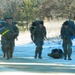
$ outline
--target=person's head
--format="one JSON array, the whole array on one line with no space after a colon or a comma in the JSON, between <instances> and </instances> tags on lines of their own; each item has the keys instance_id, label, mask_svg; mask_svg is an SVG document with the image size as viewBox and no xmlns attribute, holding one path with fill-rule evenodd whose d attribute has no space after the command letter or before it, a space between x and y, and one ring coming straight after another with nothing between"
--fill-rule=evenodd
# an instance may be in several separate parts
<instances>
[{"instance_id":1,"label":"person's head","mask_svg":"<svg viewBox=\"0 0 75 75\"><path fill-rule=\"evenodd\" d=\"M63 23L63 27L68 28L68 22L67 21Z\"/></svg>"},{"instance_id":2,"label":"person's head","mask_svg":"<svg viewBox=\"0 0 75 75\"><path fill-rule=\"evenodd\" d=\"M42 28L44 26L41 24L39 24L39 27Z\"/></svg>"},{"instance_id":3,"label":"person's head","mask_svg":"<svg viewBox=\"0 0 75 75\"><path fill-rule=\"evenodd\" d=\"M12 24L13 18L9 17L11 18L8 18L8 22L11 26Z\"/></svg>"},{"instance_id":4,"label":"person's head","mask_svg":"<svg viewBox=\"0 0 75 75\"><path fill-rule=\"evenodd\" d=\"M42 28L43 26L43 21L40 21L39 27Z\"/></svg>"}]
</instances>

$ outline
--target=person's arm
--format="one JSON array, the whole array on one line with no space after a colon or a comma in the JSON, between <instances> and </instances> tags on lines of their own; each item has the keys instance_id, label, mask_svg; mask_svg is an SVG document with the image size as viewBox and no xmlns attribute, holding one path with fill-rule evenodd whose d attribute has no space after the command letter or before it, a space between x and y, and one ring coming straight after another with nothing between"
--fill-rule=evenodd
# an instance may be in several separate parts
<instances>
[{"instance_id":1,"label":"person's arm","mask_svg":"<svg viewBox=\"0 0 75 75\"><path fill-rule=\"evenodd\" d=\"M34 43L35 41L35 37L37 29L36 27L35 27L32 32L31 34L31 38Z\"/></svg>"},{"instance_id":2,"label":"person's arm","mask_svg":"<svg viewBox=\"0 0 75 75\"><path fill-rule=\"evenodd\" d=\"M47 35L46 28L46 27L43 27L43 37L46 38L46 33Z\"/></svg>"},{"instance_id":3,"label":"person's arm","mask_svg":"<svg viewBox=\"0 0 75 75\"><path fill-rule=\"evenodd\" d=\"M12 32L14 32L12 37L14 37L12 38L19 40L17 38L19 35L19 31L18 27L14 25L13 27L14 31Z\"/></svg>"},{"instance_id":4,"label":"person's arm","mask_svg":"<svg viewBox=\"0 0 75 75\"><path fill-rule=\"evenodd\" d=\"M61 39L63 39L64 33L63 27L61 27L61 29L60 33Z\"/></svg>"},{"instance_id":5,"label":"person's arm","mask_svg":"<svg viewBox=\"0 0 75 75\"><path fill-rule=\"evenodd\" d=\"M15 26L14 29L17 36L19 35L19 30L17 26Z\"/></svg>"}]
</instances>

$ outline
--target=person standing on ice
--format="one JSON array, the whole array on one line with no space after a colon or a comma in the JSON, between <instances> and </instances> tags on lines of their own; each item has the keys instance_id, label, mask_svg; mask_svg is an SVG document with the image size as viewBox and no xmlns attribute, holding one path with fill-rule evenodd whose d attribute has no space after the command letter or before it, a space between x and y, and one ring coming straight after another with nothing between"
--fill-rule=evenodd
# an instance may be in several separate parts
<instances>
[{"instance_id":1,"label":"person standing on ice","mask_svg":"<svg viewBox=\"0 0 75 75\"><path fill-rule=\"evenodd\" d=\"M72 49L72 43L71 38L74 34L75 36L74 30L70 27L69 26L68 21L65 21L62 26L61 29L61 37L63 41L62 48L63 46L64 54L64 60L66 60L67 59L67 55L68 56L68 60L73 60L71 59Z\"/></svg>"},{"instance_id":2,"label":"person standing on ice","mask_svg":"<svg viewBox=\"0 0 75 75\"><path fill-rule=\"evenodd\" d=\"M31 30L31 38L34 43L35 43L36 47L34 59L35 58L39 57L37 58L42 59L41 53L42 55L42 49L44 48L42 48L44 40L44 39L46 36L46 29L44 25L43 26L43 21L37 21L39 22L35 22L33 25L35 26L33 30L32 32Z\"/></svg>"}]
</instances>

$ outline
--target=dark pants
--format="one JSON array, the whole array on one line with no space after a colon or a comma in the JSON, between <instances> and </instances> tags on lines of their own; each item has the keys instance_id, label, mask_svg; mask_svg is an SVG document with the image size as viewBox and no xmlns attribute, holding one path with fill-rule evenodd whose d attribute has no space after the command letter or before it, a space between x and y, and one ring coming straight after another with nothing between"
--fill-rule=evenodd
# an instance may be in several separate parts
<instances>
[{"instance_id":1,"label":"dark pants","mask_svg":"<svg viewBox=\"0 0 75 75\"><path fill-rule=\"evenodd\" d=\"M4 56L3 57L7 56L7 59L12 58L12 54L14 49L14 40L13 39L9 40L4 37L2 37L1 40L2 48L2 52L3 50Z\"/></svg>"},{"instance_id":2,"label":"dark pants","mask_svg":"<svg viewBox=\"0 0 75 75\"><path fill-rule=\"evenodd\" d=\"M38 53L40 55L38 56L40 59L42 52L43 47L42 49L43 41L43 39L38 38L39 39L36 39L35 43L36 47L35 54L36 57Z\"/></svg>"},{"instance_id":3,"label":"dark pants","mask_svg":"<svg viewBox=\"0 0 75 75\"><path fill-rule=\"evenodd\" d=\"M66 58L68 54L68 58L70 58L72 53L72 47L71 49L72 45L71 39L63 39L63 46L62 44L63 47L65 59Z\"/></svg>"}]
</instances>

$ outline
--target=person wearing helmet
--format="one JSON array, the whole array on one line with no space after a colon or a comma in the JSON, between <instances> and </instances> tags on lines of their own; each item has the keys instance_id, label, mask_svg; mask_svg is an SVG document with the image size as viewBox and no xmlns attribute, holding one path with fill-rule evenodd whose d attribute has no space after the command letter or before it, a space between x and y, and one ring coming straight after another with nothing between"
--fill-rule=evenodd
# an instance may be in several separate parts
<instances>
[{"instance_id":1,"label":"person wearing helmet","mask_svg":"<svg viewBox=\"0 0 75 75\"><path fill-rule=\"evenodd\" d=\"M12 58L15 44L14 40L16 39L19 33L19 32L18 28L14 25L13 25L12 21L13 19L12 18L8 18L8 20L6 24L5 25L5 29L2 33L2 41L1 39L2 49L4 54L3 57L6 57L7 55L7 59L8 59Z\"/></svg>"},{"instance_id":2,"label":"person wearing helmet","mask_svg":"<svg viewBox=\"0 0 75 75\"><path fill-rule=\"evenodd\" d=\"M39 57L37 58L42 59L42 55L41 57L42 53L42 51L43 47L42 49L43 44L44 40L43 42L44 38L45 36L46 38L46 29L42 22L40 20L38 24L36 24L36 26L33 30L31 36L32 41L35 43L36 47L34 59L35 58Z\"/></svg>"},{"instance_id":3,"label":"person wearing helmet","mask_svg":"<svg viewBox=\"0 0 75 75\"><path fill-rule=\"evenodd\" d=\"M72 43L71 39L72 35L75 35L74 30L70 27L69 26L67 21L65 22L64 22L61 28L61 32L59 33L61 33L61 37L63 41L62 48L63 46L64 54L64 60L66 60L68 56L68 61L69 60L73 60L71 59L72 49Z\"/></svg>"}]
</instances>

